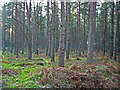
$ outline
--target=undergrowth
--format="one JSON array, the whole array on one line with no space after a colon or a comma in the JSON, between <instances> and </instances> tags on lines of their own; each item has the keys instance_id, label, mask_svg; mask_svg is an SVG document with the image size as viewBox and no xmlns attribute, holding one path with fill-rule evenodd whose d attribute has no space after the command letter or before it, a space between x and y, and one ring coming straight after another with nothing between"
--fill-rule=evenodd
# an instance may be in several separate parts
<instances>
[{"instance_id":1,"label":"undergrowth","mask_svg":"<svg viewBox=\"0 0 120 90\"><path fill-rule=\"evenodd\" d=\"M1 55L3 57L0 60L2 67L2 87L5 88L85 88L118 88L120 77L120 71L118 71L119 65L120 64L116 61L110 60L108 56L95 56L91 65L87 65L86 62L87 57L79 57L79 55L74 53L72 53L70 59L65 60L65 66L63 67L58 67L58 56L56 53L56 61L54 62L50 62L50 57L46 56L45 55L44 53L40 55L33 55L33 59L32 60L28 60L26 56L21 54L18 59L14 54L8 53L6 52L5 54Z\"/></svg>"}]
</instances>

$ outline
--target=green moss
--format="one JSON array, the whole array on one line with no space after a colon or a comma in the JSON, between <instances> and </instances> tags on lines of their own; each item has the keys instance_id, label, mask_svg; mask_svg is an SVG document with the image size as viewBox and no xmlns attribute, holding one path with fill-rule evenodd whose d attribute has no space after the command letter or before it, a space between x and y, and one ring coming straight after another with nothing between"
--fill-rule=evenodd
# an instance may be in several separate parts
<instances>
[{"instance_id":1,"label":"green moss","mask_svg":"<svg viewBox=\"0 0 120 90\"><path fill-rule=\"evenodd\" d=\"M47 80L44 85L43 83L44 86L43 87L40 81L42 77L43 73L41 73L41 70L46 67L47 68L54 68L52 67L57 68L58 66L58 57L59 56L55 57L55 62L51 62L50 57L46 58L47 57L34 57L34 59L39 59L37 60L31 60L27 59L26 55L19 54L21 58L14 58L15 55L14 54L6 55L10 53L4 53L6 54L2 55L4 59L2 59L6 62L12 61L12 63L1 63L3 67L3 69L6 68L12 68L16 70L18 74L16 75L9 76L5 75L8 77L6 78L11 80L4 83L5 84L7 83L6 87L7 86L9 88L17 87L30 88L48 87L49 87ZM78 60L75 58L66 59L64 60L65 64L65 68L70 69L71 69L72 66L78 65L80 69L78 69L78 66L77 68L76 66L74 71L81 72L87 72L85 71L89 69L87 68L86 59L88 58L84 57L86 58L79 57L80 60ZM113 74L109 74L105 71L106 70L104 69L109 67L105 65L96 65L96 68L93 68L92 70L97 72L98 73L102 73L99 76L101 77L98 79L102 79L102 80L106 79L107 76L110 80L113 75ZM98 57L95 59L94 57L93 61L97 62L99 64L100 61L101 63L104 58L105 60L105 57ZM105 61L107 63L111 63L111 65L117 65L118 62L111 60ZM58 82L64 85L66 84L67 86L67 80L66 81L62 81ZM63 76L58 74L61 74L58 72L57 71L58 75L59 76L56 76L52 75L56 78L60 78ZM38 65L36 64L39 62L43 62L44 64L44 66ZM77 53L71 52L72 53L69 55L74 55L79 53ZM97 76L93 76L93 79L96 80L97 78ZM53 87L55 83L56 82L52 82L53 86L51 85L49 86ZM83 86L85 86L88 84L83 82ZM69 76L66 75L68 74L64 72L66 76L65 77L65 78ZM117 75L118 77L118 73L114 73L114 75ZM56 55L59 55L59 53L56 53ZM52 78L50 74L50 79ZM4 78L2 79L7 79L5 78ZM1 58L0 61L2 60ZM46 75L45 73L44 76ZM46 77L48 77L47 75Z\"/></svg>"}]
</instances>

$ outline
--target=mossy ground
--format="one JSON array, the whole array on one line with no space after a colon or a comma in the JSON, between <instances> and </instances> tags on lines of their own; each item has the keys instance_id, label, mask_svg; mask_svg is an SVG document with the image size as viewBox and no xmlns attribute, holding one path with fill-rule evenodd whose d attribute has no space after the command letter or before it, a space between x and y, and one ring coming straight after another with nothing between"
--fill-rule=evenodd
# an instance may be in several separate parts
<instances>
[{"instance_id":1,"label":"mossy ground","mask_svg":"<svg viewBox=\"0 0 120 90\"><path fill-rule=\"evenodd\" d=\"M64 67L58 67L58 53L56 53L55 62L51 62L50 59L51 58L47 56L43 53L39 55L33 55L33 59L32 60L28 60L26 55L23 55L21 54L18 59L14 54L8 53L2 54L0 60L2 67L2 87L5 88L47 88L52 88L52 87L56 88L60 87L75 88L87 87L96 88L100 87L103 88L118 88L120 77L120 71L118 71L119 65L118 61L116 61L109 59L109 55L103 56L102 56L100 51L98 54L94 53L94 57L93 61L91 65L87 65L86 62L86 57L87 55L79 57L80 56L76 53L72 52L70 56L70 59L65 59L65 63Z\"/></svg>"}]
</instances>

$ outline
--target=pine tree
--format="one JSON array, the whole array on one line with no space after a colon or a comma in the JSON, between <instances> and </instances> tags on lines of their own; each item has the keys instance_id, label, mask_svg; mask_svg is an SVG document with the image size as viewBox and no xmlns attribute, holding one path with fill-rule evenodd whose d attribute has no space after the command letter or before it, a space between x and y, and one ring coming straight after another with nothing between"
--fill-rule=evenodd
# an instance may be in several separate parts
<instances>
[{"instance_id":1,"label":"pine tree","mask_svg":"<svg viewBox=\"0 0 120 90\"><path fill-rule=\"evenodd\" d=\"M66 59L69 59L70 49L70 37L69 39L70 33L70 2L68 2L68 11L67 16L68 14L67 18L68 16L67 23L67 35L66 48L67 46L66 51ZM67 9L67 8L66 7L66 9Z\"/></svg>"},{"instance_id":2,"label":"pine tree","mask_svg":"<svg viewBox=\"0 0 120 90\"><path fill-rule=\"evenodd\" d=\"M59 49L59 66L64 67L64 45L65 45L64 43L64 39L65 35L64 37L65 33L65 19L64 21L65 15L65 14L64 10L65 12L64 7L64 2L61 2L61 26L60 39L59 44L60 42L59 46L60 44Z\"/></svg>"},{"instance_id":3,"label":"pine tree","mask_svg":"<svg viewBox=\"0 0 120 90\"><path fill-rule=\"evenodd\" d=\"M27 26L28 38L28 59L32 59L32 36L30 24L31 12L31 0L30 0L29 7L28 9L28 5L26 1L27 16L27 24L28 28Z\"/></svg>"},{"instance_id":4,"label":"pine tree","mask_svg":"<svg viewBox=\"0 0 120 90\"><path fill-rule=\"evenodd\" d=\"M94 37L96 26L96 2L90 2L90 28L88 42L88 47L87 58L87 62L89 65L92 61L93 57L93 47Z\"/></svg>"}]
</instances>

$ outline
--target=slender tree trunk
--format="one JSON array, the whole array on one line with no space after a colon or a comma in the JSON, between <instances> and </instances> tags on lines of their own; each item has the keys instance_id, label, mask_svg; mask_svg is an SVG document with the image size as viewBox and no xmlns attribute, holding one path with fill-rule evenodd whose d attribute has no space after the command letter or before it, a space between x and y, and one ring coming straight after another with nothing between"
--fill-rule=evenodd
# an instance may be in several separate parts
<instances>
[{"instance_id":1,"label":"slender tree trunk","mask_svg":"<svg viewBox=\"0 0 120 90\"><path fill-rule=\"evenodd\" d=\"M27 18L28 30L27 29L28 33L28 59L32 59L32 34L30 28L30 24L31 12L31 0L29 4L29 10L28 8L27 1L26 4L27 14Z\"/></svg>"},{"instance_id":2,"label":"slender tree trunk","mask_svg":"<svg viewBox=\"0 0 120 90\"><path fill-rule=\"evenodd\" d=\"M49 42L49 0L48 0L47 5L47 43L46 41L47 47L46 52L46 56L48 56L48 52Z\"/></svg>"},{"instance_id":3,"label":"slender tree trunk","mask_svg":"<svg viewBox=\"0 0 120 90\"><path fill-rule=\"evenodd\" d=\"M90 29L88 41L88 49L87 58L87 62L89 65L92 61L93 57L93 47L94 37L96 26L96 2L90 2Z\"/></svg>"},{"instance_id":4,"label":"slender tree trunk","mask_svg":"<svg viewBox=\"0 0 120 90\"><path fill-rule=\"evenodd\" d=\"M71 37L70 37L72 41L71 44L71 51L73 51L74 47L74 32L72 31L74 31L72 27L71 32L72 32ZM73 17L71 21L73 22L73 20L74 22ZM71 25L72 25L72 24L71 23Z\"/></svg>"},{"instance_id":5,"label":"slender tree trunk","mask_svg":"<svg viewBox=\"0 0 120 90\"><path fill-rule=\"evenodd\" d=\"M119 3L118 10L119 8L118 17L118 58L120 61L120 1Z\"/></svg>"},{"instance_id":6,"label":"slender tree trunk","mask_svg":"<svg viewBox=\"0 0 120 90\"><path fill-rule=\"evenodd\" d=\"M107 29L107 3L105 1L105 14L104 18L105 16L104 21L104 26L103 39L103 55L105 55L105 49L106 51L105 46L105 40Z\"/></svg>"},{"instance_id":7,"label":"slender tree trunk","mask_svg":"<svg viewBox=\"0 0 120 90\"><path fill-rule=\"evenodd\" d=\"M10 46L11 48L10 41L10 26L9 24L8 36L8 45L7 43L8 47L9 52L10 50Z\"/></svg>"},{"instance_id":8,"label":"slender tree trunk","mask_svg":"<svg viewBox=\"0 0 120 90\"><path fill-rule=\"evenodd\" d=\"M52 31L52 27L51 23L50 23L49 36L49 49L48 56L51 56L51 47L52 35L51 36ZM51 19L51 21L52 21L52 20Z\"/></svg>"},{"instance_id":9,"label":"slender tree trunk","mask_svg":"<svg viewBox=\"0 0 120 90\"><path fill-rule=\"evenodd\" d=\"M3 24L2 29L2 49L3 53L4 53L6 49L5 47L6 37L6 33L4 25L5 27L5 17L6 7L5 9L6 6L4 4L3 8L3 12L2 10L3 17L2 15L3 19L2 24Z\"/></svg>"},{"instance_id":10,"label":"slender tree trunk","mask_svg":"<svg viewBox=\"0 0 120 90\"><path fill-rule=\"evenodd\" d=\"M42 53L42 47L43 49L42 44L43 40L42 35L42 5L40 8L40 53Z\"/></svg>"},{"instance_id":11,"label":"slender tree trunk","mask_svg":"<svg viewBox=\"0 0 120 90\"><path fill-rule=\"evenodd\" d=\"M118 36L118 30L119 32L118 27L118 2L116 2L116 6L115 15L115 28L114 41L114 45L113 58L115 61L117 58L117 48Z\"/></svg>"},{"instance_id":12,"label":"slender tree trunk","mask_svg":"<svg viewBox=\"0 0 120 90\"><path fill-rule=\"evenodd\" d=\"M119 34L118 37L119 35L118 40L118 57L120 61L120 30L118 26ZM118 25L120 24L120 20L119 20L118 21ZM120 19L120 11L119 13L119 19ZM120 4L119 3L119 5L120 5Z\"/></svg>"},{"instance_id":13,"label":"slender tree trunk","mask_svg":"<svg viewBox=\"0 0 120 90\"><path fill-rule=\"evenodd\" d=\"M67 16L68 12L68 7L67 9L68 5L68 2L66 2L66 19L65 24L66 22L65 29L65 42L64 40L65 44L65 51L66 49L67 44L66 46L67 37L67 26L68 14Z\"/></svg>"},{"instance_id":14,"label":"slender tree trunk","mask_svg":"<svg viewBox=\"0 0 120 90\"><path fill-rule=\"evenodd\" d=\"M56 60L54 60L55 58L55 1L53 2L52 15L52 24L53 28L52 35L52 51L51 62Z\"/></svg>"},{"instance_id":15,"label":"slender tree trunk","mask_svg":"<svg viewBox=\"0 0 120 90\"><path fill-rule=\"evenodd\" d=\"M5 51L5 32L4 25L4 21L3 19L3 23L2 32L2 50L4 54Z\"/></svg>"},{"instance_id":16,"label":"slender tree trunk","mask_svg":"<svg viewBox=\"0 0 120 90\"><path fill-rule=\"evenodd\" d=\"M11 54L13 51L13 13L14 9L13 11L14 7L14 3L12 3L12 18L11 22L12 26L11 24L12 29L11 36Z\"/></svg>"},{"instance_id":17,"label":"slender tree trunk","mask_svg":"<svg viewBox=\"0 0 120 90\"><path fill-rule=\"evenodd\" d=\"M64 67L64 39L65 35L64 37L65 33L65 25L64 21L65 23L64 18L65 15L64 10L64 2L61 2L61 24L62 22L61 29L60 36L60 40L59 44L60 42L59 46L60 44L59 49L59 66Z\"/></svg>"},{"instance_id":18,"label":"slender tree trunk","mask_svg":"<svg viewBox=\"0 0 120 90\"><path fill-rule=\"evenodd\" d=\"M32 43L33 41L33 45L31 46L33 46L33 50L35 53L36 55L36 42L37 36L36 38L37 34L37 30L36 17L37 17L36 14L37 16L36 10L37 10L35 6L35 1L34 4L34 11L33 16L34 14L33 18L33 22L34 20L33 25L34 25L33 28L33 32L32 30L33 36L32 41L33 39Z\"/></svg>"},{"instance_id":19,"label":"slender tree trunk","mask_svg":"<svg viewBox=\"0 0 120 90\"><path fill-rule=\"evenodd\" d=\"M77 28L76 24L77 20L76 22L77 18L76 20L76 12L75 15L75 20L74 18L75 23L74 36L74 53L76 50L76 35L77 29L76 26Z\"/></svg>"},{"instance_id":20,"label":"slender tree trunk","mask_svg":"<svg viewBox=\"0 0 120 90\"><path fill-rule=\"evenodd\" d=\"M83 44L82 47L83 45L82 50L83 48L82 52L84 56L85 44L85 1L84 3L84 21L83 34Z\"/></svg>"},{"instance_id":21,"label":"slender tree trunk","mask_svg":"<svg viewBox=\"0 0 120 90\"><path fill-rule=\"evenodd\" d=\"M79 13L78 24L79 28L78 35L79 39L78 40L79 52L79 56L81 56L81 46L80 33L80 1L79 4Z\"/></svg>"},{"instance_id":22,"label":"slender tree trunk","mask_svg":"<svg viewBox=\"0 0 120 90\"><path fill-rule=\"evenodd\" d=\"M56 25L55 26L55 52L57 52L59 48L58 43L59 45L59 37L58 39L59 35L58 25L59 27L58 21L59 19L58 14L59 10L58 12L58 4L56 2L56 7L57 9L55 9L55 17L56 15L55 21Z\"/></svg>"},{"instance_id":23,"label":"slender tree trunk","mask_svg":"<svg viewBox=\"0 0 120 90\"><path fill-rule=\"evenodd\" d=\"M112 20L111 25L111 45L110 58L112 58L113 54L113 42L114 30L114 2L112 2L112 6L111 11L112 11L111 16L111 22Z\"/></svg>"},{"instance_id":24,"label":"slender tree trunk","mask_svg":"<svg viewBox=\"0 0 120 90\"><path fill-rule=\"evenodd\" d=\"M15 50L14 48L15 52L14 51L15 55L17 55L18 58L18 28L17 15L17 3L16 1L15 12Z\"/></svg>"},{"instance_id":25,"label":"slender tree trunk","mask_svg":"<svg viewBox=\"0 0 120 90\"><path fill-rule=\"evenodd\" d=\"M38 2L37 4L37 16L35 18L36 30L36 47L35 54L39 55L38 54L38 36L39 30L38 17L39 12L38 7Z\"/></svg>"},{"instance_id":26,"label":"slender tree trunk","mask_svg":"<svg viewBox=\"0 0 120 90\"><path fill-rule=\"evenodd\" d=\"M88 33L90 30L90 2L89 4L89 9L88 20Z\"/></svg>"},{"instance_id":27,"label":"slender tree trunk","mask_svg":"<svg viewBox=\"0 0 120 90\"><path fill-rule=\"evenodd\" d=\"M68 18L66 26L67 24L67 39L66 46L67 44L66 53L66 59L69 59L70 49L70 42L69 38L70 34L70 1L68 4L68 14L67 12Z\"/></svg>"},{"instance_id":28,"label":"slender tree trunk","mask_svg":"<svg viewBox=\"0 0 120 90\"><path fill-rule=\"evenodd\" d=\"M23 27L24 29L23 30L24 30L24 32L26 33L27 38L28 38L28 32L27 32L28 29L27 28L25 29L25 6L26 6L25 0L24 0L24 7L23 8L24 10L23 10L23 19L24 20L23 23L24 24ZM23 49L23 52L27 49L27 46L28 46L28 39L27 39L25 37L23 39L24 40L24 49ZM25 40L24 39L25 39Z\"/></svg>"},{"instance_id":29,"label":"slender tree trunk","mask_svg":"<svg viewBox=\"0 0 120 90\"><path fill-rule=\"evenodd\" d=\"M23 28L22 26L23 29L23 33L25 30L25 2L23 2ZM23 39L25 39L23 34L22 37L22 54L24 54L25 42L25 40Z\"/></svg>"},{"instance_id":30,"label":"slender tree trunk","mask_svg":"<svg viewBox=\"0 0 120 90\"><path fill-rule=\"evenodd\" d=\"M120 20L120 2L118 2L118 11L119 9L117 22L118 28L118 33L117 34L118 38L117 41L118 39L117 44L117 51L118 59L120 59L120 41L119 43L120 39L120 30L119 26Z\"/></svg>"},{"instance_id":31,"label":"slender tree trunk","mask_svg":"<svg viewBox=\"0 0 120 90\"><path fill-rule=\"evenodd\" d=\"M20 25L21 29L19 29L19 34L18 32L19 38L19 53L21 53L23 44L23 38L22 40L23 34L21 31L23 31L23 25L19 24L19 27ZM23 13L22 12L22 2L20 5L19 12L20 10L20 14L19 18L20 22L24 21L22 19L23 15L22 17Z\"/></svg>"},{"instance_id":32,"label":"slender tree trunk","mask_svg":"<svg viewBox=\"0 0 120 90\"><path fill-rule=\"evenodd\" d=\"M58 24L59 19L58 15L58 11L56 9L56 53L58 51L59 47L59 29L58 31L59 22Z\"/></svg>"},{"instance_id":33,"label":"slender tree trunk","mask_svg":"<svg viewBox=\"0 0 120 90\"><path fill-rule=\"evenodd\" d=\"M82 53L80 52L79 49L80 48L82 47L78 45L80 45L79 34L79 4L78 2L78 6L77 13L78 11L77 15L78 13L77 18L77 46L76 44L77 48L77 51L75 51L79 53L79 56L82 56L80 54Z\"/></svg>"}]
</instances>

